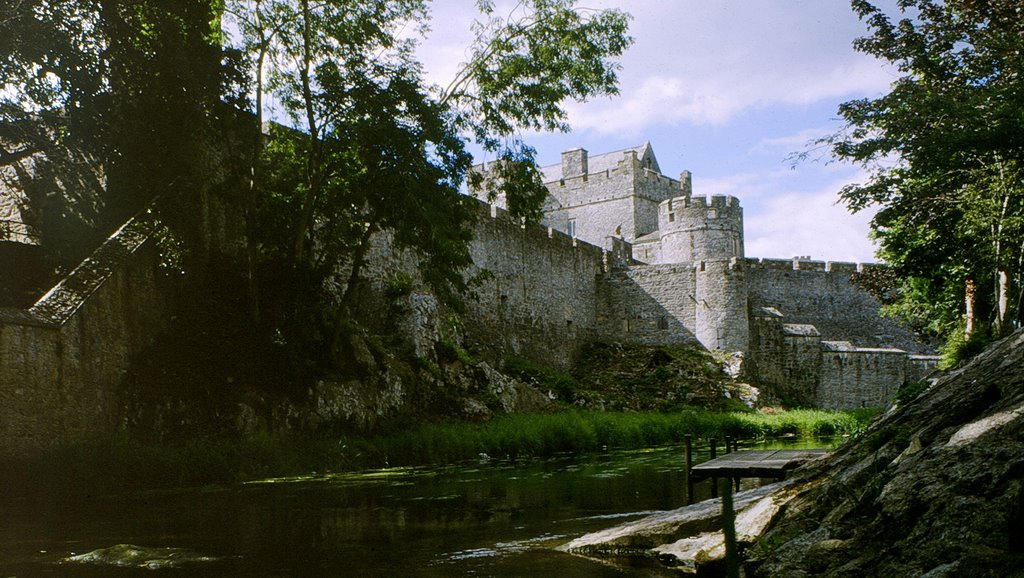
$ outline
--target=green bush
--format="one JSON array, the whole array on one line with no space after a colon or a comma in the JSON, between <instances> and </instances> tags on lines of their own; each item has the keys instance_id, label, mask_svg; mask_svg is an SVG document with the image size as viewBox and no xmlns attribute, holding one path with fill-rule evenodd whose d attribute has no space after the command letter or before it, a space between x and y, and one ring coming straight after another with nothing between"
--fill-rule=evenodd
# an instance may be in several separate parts
<instances>
[{"instance_id":1,"label":"green bush","mask_svg":"<svg viewBox=\"0 0 1024 578\"><path fill-rule=\"evenodd\" d=\"M456 360L467 366L475 366L480 362L456 342L453 340L445 338L440 341L437 346L440 357L446 361L451 362Z\"/></svg>"},{"instance_id":2,"label":"green bush","mask_svg":"<svg viewBox=\"0 0 1024 578\"><path fill-rule=\"evenodd\" d=\"M533 384L543 391L554 391L560 399L572 401L576 392L581 389L579 382L572 376L532 362L520 359L511 359L505 362L504 371L514 377Z\"/></svg>"},{"instance_id":3,"label":"green bush","mask_svg":"<svg viewBox=\"0 0 1024 578\"><path fill-rule=\"evenodd\" d=\"M952 368L982 352L986 346L992 342L992 338L988 328L978 328L969 338L964 336L963 328L961 327L953 331L946 342L940 349L942 360L939 367L944 370Z\"/></svg>"},{"instance_id":4,"label":"green bush","mask_svg":"<svg viewBox=\"0 0 1024 578\"><path fill-rule=\"evenodd\" d=\"M898 405L903 405L911 400L915 399L930 387L930 383L926 380L907 382L900 386L895 396L895 403Z\"/></svg>"},{"instance_id":5,"label":"green bush","mask_svg":"<svg viewBox=\"0 0 1024 578\"><path fill-rule=\"evenodd\" d=\"M406 296L412 293L414 286L414 282L411 276L407 273L399 271L385 285L384 292L387 297L394 299Z\"/></svg>"}]
</instances>

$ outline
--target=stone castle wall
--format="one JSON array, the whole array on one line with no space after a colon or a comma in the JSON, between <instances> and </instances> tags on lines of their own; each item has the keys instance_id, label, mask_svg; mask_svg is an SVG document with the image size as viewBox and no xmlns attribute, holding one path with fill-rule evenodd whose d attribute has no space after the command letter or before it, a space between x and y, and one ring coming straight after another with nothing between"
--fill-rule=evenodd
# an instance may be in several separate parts
<instances>
[{"instance_id":1,"label":"stone castle wall","mask_svg":"<svg viewBox=\"0 0 1024 578\"><path fill-rule=\"evenodd\" d=\"M695 333L699 341L709 349L734 352L747 350L749 338L748 299L746 287L746 272L741 259L702 261L696 264L695 305L696 310Z\"/></svg>"},{"instance_id":2,"label":"stone castle wall","mask_svg":"<svg viewBox=\"0 0 1024 578\"><path fill-rule=\"evenodd\" d=\"M914 334L893 320L879 315L880 302L855 284L854 277L857 272L876 265L793 260L747 259L746 263L750 305L753 310L764 307L771 307L783 313L785 323L808 324L815 326L824 340L849 340L862 347L895 347L911 353L925 353L927 349L917 341Z\"/></svg>"},{"instance_id":3,"label":"stone castle wall","mask_svg":"<svg viewBox=\"0 0 1024 578\"><path fill-rule=\"evenodd\" d=\"M696 339L694 332L696 325L696 301L694 297L696 274L694 267L686 264L672 265L656 265L615 269L602 276L598 285L599 294L597 317L601 339L630 343L657 344L695 343Z\"/></svg>"},{"instance_id":4,"label":"stone castle wall","mask_svg":"<svg viewBox=\"0 0 1024 578\"><path fill-rule=\"evenodd\" d=\"M147 215L139 215L111 236L95 253L28 310L4 309L0 311L0 453L17 453L61 443L80 442L112 434L117 429L118 386L133 356L147 347L170 318L167 314L174 288L162 281L157 248L150 235L158 225Z\"/></svg>"},{"instance_id":5,"label":"stone castle wall","mask_svg":"<svg viewBox=\"0 0 1024 578\"><path fill-rule=\"evenodd\" d=\"M469 345L502 358L521 357L567 370L580 346L594 340L597 334L597 278L604 271L609 255L600 248L569 237L565 233L546 227L523 227L500 208L482 204L471 251L475 265L471 275L486 269L488 279L475 290L479 298L471 301L463 325Z\"/></svg>"},{"instance_id":6,"label":"stone castle wall","mask_svg":"<svg viewBox=\"0 0 1024 578\"><path fill-rule=\"evenodd\" d=\"M116 231L61 281L28 309L0 308L0 454L21 453L60 444L80 442L111 436L121 427L115 421L122 404L121 382L135 356L150 346L171 321L179 282L173 266L169 270L158 242L167 232L148 207ZM196 218L204 222L204 245L217 252L240 250L242 226L237 215L212 196L203 207L196 207Z\"/></svg>"},{"instance_id":7,"label":"stone castle wall","mask_svg":"<svg viewBox=\"0 0 1024 578\"><path fill-rule=\"evenodd\" d=\"M854 348L847 342L823 342L820 357L820 381L817 388L815 402L817 406L835 409L854 409L864 407L887 407L892 404L899 386L912 377L913 370L910 360L904 351L897 349L871 348Z\"/></svg>"},{"instance_id":8,"label":"stone castle wall","mask_svg":"<svg viewBox=\"0 0 1024 578\"><path fill-rule=\"evenodd\" d=\"M634 210L635 234L625 238L632 239L655 232L659 227L659 205L668 199L680 196L683 192L680 181L672 179L651 169L637 167L634 189L636 193L636 205Z\"/></svg>"},{"instance_id":9,"label":"stone castle wall","mask_svg":"<svg viewBox=\"0 0 1024 578\"><path fill-rule=\"evenodd\" d=\"M769 386L770 391L764 392L774 401L806 407L815 405L820 374L821 340L820 335L814 326L782 323L783 315L770 307L755 311L751 317L750 350L746 359L747 371L757 377L758 381Z\"/></svg>"}]
</instances>

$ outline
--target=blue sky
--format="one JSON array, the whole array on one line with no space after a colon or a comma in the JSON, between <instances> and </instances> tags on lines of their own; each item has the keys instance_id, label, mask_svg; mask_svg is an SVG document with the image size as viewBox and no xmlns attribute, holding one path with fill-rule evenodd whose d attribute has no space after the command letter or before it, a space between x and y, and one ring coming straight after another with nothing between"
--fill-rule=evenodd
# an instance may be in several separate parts
<instances>
[{"instance_id":1,"label":"blue sky","mask_svg":"<svg viewBox=\"0 0 1024 578\"><path fill-rule=\"evenodd\" d=\"M651 142L664 173L675 178L684 169L692 171L695 195L727 194L739 197L745 210L746 256L781 258L806 255L819 260L875 262L874 247L868 238L870 211L852 215L835 201L842 185L864 180L860 167L810 160L793 166L789 154L805 150L812 139L829 134L841 125L836 121L838 103L856 98L881 96L896 77L895 70L852 49L852 41L868 32L844 0L583 0L579 4L595 8L618 7L632 14L631 32L636 42L621 61L619 97L569 105L571 134L525 134L525 140L537 149L541 165L558 163L560 151L580 146L595 154ZM445 85L465 57L470 38L469 25L475 13L473 0L434 0L432 30L420 52L430 81Z\"/></svg>"}]
</instances>

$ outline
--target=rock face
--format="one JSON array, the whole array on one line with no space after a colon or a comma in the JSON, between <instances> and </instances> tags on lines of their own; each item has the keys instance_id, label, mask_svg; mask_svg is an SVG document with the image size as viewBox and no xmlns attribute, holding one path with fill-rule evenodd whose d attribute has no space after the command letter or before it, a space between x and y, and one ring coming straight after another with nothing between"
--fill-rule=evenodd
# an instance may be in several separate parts
<instances>
[{"instance_id":1,"label":"rock face","mask_svg":"<svg viewBox=\"0 0 1024 578\"><path fill-rule=\"evenodd\" d=\"M111 547L96 550L83 554L70 556L62 560L62 563L72 563L105 566L142 568L149 570L156 570L182 567L204 562L216 562L220 558L199 554L182 548L160 547L149 547L126 544L119 544Z\"/></svg>"},{"instance_id":2,"label":"rock face","mask_svg":"<svg viewBox=\"0 0 1024 578\"><path fill-rule=\"evenodd\" d=\"M808 488L788 502L781 517L748 553L747 575L768 577L845 576L1024 576L1024 332L1018 332L994 346L966 366L941 379L917 399L885 415L861 437L808 468L800 476Z\"/></svg>"},{"instance_id":3,"label":"rock face","mask_svg":"<svg viewBox=\"0 0 1024 578\"><path fill-rule=\"evenodd\" d=\"M619 557L655 557L664 564L686 572L696 573L699 567L724 559L725 548L720 519L722 499L711 499L671 511L652 515L645 518L606 530L585 535L561 546L560 550L584 556ZM737 541L742 544L750 543L760 535L786 502L796 493L796 486L789 482L779 482L736 494L735 499Z\"/></svg>"}]
</instances>

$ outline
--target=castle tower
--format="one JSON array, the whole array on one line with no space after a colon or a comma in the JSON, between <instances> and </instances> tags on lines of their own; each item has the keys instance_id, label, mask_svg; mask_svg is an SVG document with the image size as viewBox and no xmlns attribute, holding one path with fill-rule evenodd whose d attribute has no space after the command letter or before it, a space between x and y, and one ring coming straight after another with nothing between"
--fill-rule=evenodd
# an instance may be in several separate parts
<instances>
[{"instance_id":1,"label":"castle tower","mask_svg":"<svg viewBox=\"0 0 1024 578\"><path fill-rule=\"evenodd\" d=\"M697 263L701 261L740 259L744 258L742 209L737 197L717 195L710 198L683 196L660 202L658 220L661 233L661 261L667 263Z\"/></svg>"},{"instance_id":2,"label":"castle tower","mask_svg":"<svg viewBox=\"0 0 1024 578\"><path fill-rule=\"evenodd\" d=\"M708 350L719 350L733 352L740 351L747 352L749 345L748 297L744 260L740 258L732 258L728 260L700 261L695 264L695 336Z\"/></svg>"},{"instance_id":3,"label":"castle tower","mask_svg":"<svg viewBox=\"0 0 1024 578\"><path fill-rule=\"evenodd\" d=\"M694 332L699 341L710 350L744 351L748 349L749 333L746 274L744 268L744 258L742 210L738 199L730 196L696 197L686 195L659 203L659 228L661 232L662 263L692 263L695 269L695 282L694 291L695 307ZM684 192L689 186L689 174L683 174L680 179Z\"/></svg>"}]
</instances>

